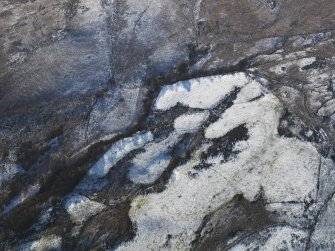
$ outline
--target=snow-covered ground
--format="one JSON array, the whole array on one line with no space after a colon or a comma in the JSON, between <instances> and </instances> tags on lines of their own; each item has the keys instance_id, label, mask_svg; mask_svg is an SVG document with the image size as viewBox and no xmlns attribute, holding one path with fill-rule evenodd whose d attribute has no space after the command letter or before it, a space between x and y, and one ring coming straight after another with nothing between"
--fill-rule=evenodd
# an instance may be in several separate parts
<instances>
[{"instance_id":1,"label":"snow-covered ground","mask_svg":"<svg viewBox=\"0 0 335 251\"><path fill-rule=\"evenodd\" d=\"M113 166L128 153L131 151L142 147L149 142L153 140L153 136L150 131L145 133L140 133L133 136L134 137L125 138L115 143L103 156L96 164L92 166L88 173L89 176L104 177Z\"/></svg>"},{"instance_id":2,"label":"snow-covered ground","mask_svg":"<svg viewBox=\"0 0 335 251\"><path fill-rule=\"evenodd\" d=\"M180 135L173 133L165 139L158 142L151 143L144 147L144 152L137 155L133 160L133 164L130 168L128 176L134 183L145 184L149 184L155 181L162 173L166 168L170 162L171 158L170 148L174 146L178 141L180 139Z\"/></svg>"},{"instance_id":3,"label":"snow-covered ground","mask_svg":"<svg viewBox=\"0 0 335 251\"><path fill-rule=\"evenodd\" d=\"M238 73L233 75L217 76L207 77L179 82L175 84L166 86L163 87L157 99L156 104L156 109L161 110L166 110L180 103L187 106L194 108L198 108L207 109L213 107L236 87L241 87L249 82L244 73Z\"/></svg>"},{"instance_id":4,"label":"snow-covered ground","mask_svg":"<svg viewBox=\"0 0 335 251\"><path fill-rule=\"evenodd\" d=\"M224 162L223 155L218 155L204 160L212 166L198 172L196 177L190 177L189 173L194 171L194 167L200 163L201 152L206 152L209 144L205 144L194 153L189 161L175 169L166 189L161 193L139 196L133 201L130 213L131 220L137 225L136 237L131 241L120 246L117 250L188 250L197 230L205 216L232 199L234 195L242 193L248 200L253 201L261 191L269 203L274 202L309 201L315 198L320 155L312 144L300 141L293 138L283 138L278 135L277 127L284 110L282 105L276 97L268 92L258 83L243 73L238 73L233 75L219 76L190 80L163 87L156 104L157 109L166 110L179 103L190 107L207 109L212 107L237 87L243 88L232 106L222 113L220 118L205 129L205 136L209 140L225 136L233 129L244 124L248 130L249 140L240 142L235 146L240 152L234 159ZM274 236L265 242L265 250L269 250L293 233L291 229L279 228L274 230ZM181 120L187 124L189 118L185 117ZM202 119L197 119L193 121L195 125ZM306 235L302 231L300 239ZM178 126L180 118L175 121Z\"/></svg>"},{"instance_id":5,"label":"snow-covered ground","mask_svg":"<svg viewBox=\"0 0 335 251\"><path fill-rule=\"evenodd\" d=\"M199 112L195 113L185 114L177 118L176 119L174 122L174 126L175 130L179 133L184 133L189 132L196 131L208 117L209 113L207 112Z\"/></svg>"},{"instance_id":6,"label":"snow-covered ground","mask_svg":"<svg viewBox=\"0 0 335 251\"><path fill-rule=\"evenodd\" d=\"M198 112L194 113L184 114L175 119L174 124L174 131L166 138L158 142L151 143L144 147L145 152L137 155L133 160L133 164L129 172L129 177L134 183L147 184L153 183L163 172L167 167L170 162L171 158L171 150L174 145L180 140L184 134L196 131L205 121L208 116L208 112Z\"/></svg>"},{"instance_id":7,"label":"snow-covered ground","mask_svg":"<svg viewBox=\"0 0 335 251\"><path fill-rule=\"evenodd\" d=\"M154 112L168 112L174 105L181 104L190 108L197 108L197 112L190 110L174 118L172 131L166 136L156 138L150 131L137 133L130 137L119 140L90 168L86 176L78 186L79 190L66 196L64 206L75 226L72 235L78 234L83 222L106 209L107 205L102 204L80 194L80 189L91 184L109 182L103 179L116 164L134 150L140 150L130 160L128 177L134 184L149 185L155 182L167 168L173 157L172 150L187 133L202 135L202 142L193 152L188 160L174 169L164 191L138 196L133 200L129 214L131 219L137 228L135 239L119 245L118 250L188 250L204 218L238 194L242 194L248 201L254 201L262 194L270 211L283 209L282 203L295 202L295 209L290 211L293 217L302 217L304 210L303 203L315 200L317 192L318 170L321 158L315 147L311 143L292 138L281 137L278 133L279 122L284 113L284 107L278 99L253 78L244 73L195 79L163 87L156 101ZM251 243L243 240L232 250L244 250L257 245L265 250L272 250L278 247L293 248L302 244L301 240L306 237L306 232L300 229L286 226L274 226L254 234L262 237L254 239L262 243ZM217 142L241 126L245 128L248 137L233 143L234 156L226 160L224 149L214 155L209 151ZM221 108L221 101L230 96L238 90L237 96L227 108ZM30 192L12 202L14 206L32 193ZM286 240L292 240L292 233L296 233L294 241L288 244ZM201 164L205 164L208 168L196 169ZM57 245L58 241L50 240L51 245ZM40 245L40 240L28 245ZM216 120L211 120L214 111Z\"/></svg>"}]
</instances>

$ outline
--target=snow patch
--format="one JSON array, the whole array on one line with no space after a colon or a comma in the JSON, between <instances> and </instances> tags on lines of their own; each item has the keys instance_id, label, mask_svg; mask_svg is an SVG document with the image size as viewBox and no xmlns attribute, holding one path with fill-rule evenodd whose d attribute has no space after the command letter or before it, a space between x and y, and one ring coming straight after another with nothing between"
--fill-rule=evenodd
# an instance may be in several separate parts
<instances>
[{"instance_id":1,"label":"snow patch","mask_svg":"<svg viewBox=\"0 0 335 251\"><path fill-rule=\"evenodd\" d=\"M137 159L134 160L134 166L130 169L129 174L129 179L135 183L140 184L150 184L156 181L167 167L170 163L171 157L169 154L162 152L164 153L152 152L149 151L143 154L144 155L148 155L150 154L155 155L148 159L141 159L142 155L139 155Z\"/></svg>"},{"instance_id":2,"label":"snow patch","mask_svg":"<svg viewBox=\"0 0 335 251\"><path fill-rule=\"evenodd\" d=\"M145 152L139 154L134 158L132 162L133 164L130 168L128 175L129 179L135 183L144 184L149 184L154 182L163 172L166 168L170 162L171 158L170 153L170 149L180 140L180 135L175 133L171 133L167 138L158 142L154 142L149 144L144 148Z\"/></svg>"},{"instance_id":3,"label":"snow patch","mask_svg":"<svg viewBox=\"0 0 335 251\"><path fill-rule=\"evenodd\" d=\"M262 188L267 202L307 201L315 198L316 194L317 174L320 158L319 154L312 144L293 139L282 138L278 136L277 128L284 109L280 102L274 95L264 92L264 96L247 103L241 102L250 98L247 94L248 89L262 89L256 82L246 81L242 86L242 93L236 103L224 112L220 119L208 127L204 134L208 140L224 136L239 125L245 124L248 130L249 139L237 146L241 151L233 160L222 162L223 158L221 155L206 160L212 164L209 168L197 172L194 168L201 161L201 153L208 149L208 143L192 154L192 159L174 170L165 190L160 193L139 196L133 200L131 209L129 213L132 220L137 227L137 233L135 239L120 246L117 250L188 250L204 217L223 204L228 202L237 194L243 194L249 200L253 202ZM181 83L168 87L163 87L164 91L161 92L161 99L157 101L157 109L167 109L180 101L192 107L211 107L218 99L216 95L220 90L216 84L210 85L205 77L197 80L190 80L191 85L188 92ZM278 240L282 240L291 234L291 229L281 228L275 231L275 236L267 242L269 247L279 244ZM227 82L223 81L225 90L233 90L236 85L235 81ZM204 104L199 102L206 100L206 94L215 93L211 103ZM227 75L225 79L233 79L241 74ZM193 93L195 87L199 90L206 90L205 94L198 92ZM190 177L190 173L198 172L195 177ZM189 96L194 96L194 100L188 100ZM185 94L185 98L180 97L181 93ZM169 245L165 245L168 237ZM225 77L216 77L220 79Z\"/></svg>"},{"instance_id":4,"label":"snow patch","mask_svg":"<svg viewBox=\"0 0 335 251\"><path fill-rule=\"evenodd\" d=\"M98 160L91 168L88 172L88 176L94 176L99 178L104 177L113 166L127 154L132 151L136 149L141 148L149 142L153 140L153 136L151 132L144 133L139 133L133 136L134 137L125 138L117 142L105 153L103 157Z\"/></svg>"},{"instance_id":5,"label":"snow patch","mask_svg":"<svg viewBox=\"0 0 335 251\"><path fill-rule=\"evenodd\" d=\"M129 179L135 183L142 184L148 184L152 183L157 180L164 171L168 166L170 162L171 158L170 152L172 148L181 138L184 134L196 131L209 116L209 112L196 112L192 113L184 114L175 119L174 124L175 131L172 132L167 138L160 141L151 143L144 147L145 152L139 154L132 160L133 164L130 169L128 175Z\"/></svg>"},{"instance_id":6,"label":"snow patch","mask_svg":"<svg viewBox=\"0 0 335 251\"><path fill-rule=\"evenodd\" d=\"M255 99L265 93L266 93L265 89L258 83L254 81L251 81L250 83L243 87L239 93L238 93L237 97L234 101L234 104L243 103L251 101L253 99Z\"/></svg>"},{"instance_id":7,"label":"snow patch","mask_svg":"<svg viewBox=\"0 0 335 251\"><path fill-rule=\"evenodd\" d=\"M89 218L97 214L105 209L106 207L105 205L91 200L88 198L80 195L74 194L72 194L66 199L64 207L69 214L71 218L72 221L76 223L80 223L84 222Z\"/></svg>"},{"instance_id":8,"label":"snow patch","mask_svg":"<svg viewBox=\"0 0 335 251\"><path fill-rule=\"evenodd\" d=\"M184 114L179 117L175 119L174 123L174 127L177 132L180 133L184 133L196 131L208 117L210 113L206 112L197 112L199 113L194 113Z\"/></svg>"},{"instance_id":9,"label":"snow patch","mask_svg":"<svg viewBox=\"0 0 335 251\"><path fill-rule=\"evenodd\" d=\"M236 87L241 87L248 83L250 80L245 73L237 73L231 75L217 76L207 77L201 78L178 82L176 84L165 86L162 89L156 101L155 108L158 110L167 110L171 108L179 103L192 108L198 108L207 109L213 107Z\"/></svg>"},{"instance_id":10,"label":"snow patch","mask_svg":"<svg viewBox=\"0 0 335 251\"><path fill-rule=\"evenodd\" d=\"M239 103L234 105L225 112L223 114L219 120L209 126L204 134L208 138L216 138L224 136L230 131L238 126L245 124L248 129L249 138L247 146L243 143L244 150L239 155L238 159L240 164L244 170L250 170L244 179L255 186L263 186L265 192L265 196L271 201L276 201L303 200L311 195L315 196L315 186L316 167L319 162L317 151L310 143L304 143L294 139L279 138L277 129L281 115L282 117L283 108L279 100L271 94L267 94L263 97L250 103ZM250 199L253 199L254 194L250 193ZM249 194L247 189L245 196ZM287 177L287 173L292 174ZM300 175L304 175L302 180ZM249 85L256 85L254 83Z\"/></svg>"}]
</instances>

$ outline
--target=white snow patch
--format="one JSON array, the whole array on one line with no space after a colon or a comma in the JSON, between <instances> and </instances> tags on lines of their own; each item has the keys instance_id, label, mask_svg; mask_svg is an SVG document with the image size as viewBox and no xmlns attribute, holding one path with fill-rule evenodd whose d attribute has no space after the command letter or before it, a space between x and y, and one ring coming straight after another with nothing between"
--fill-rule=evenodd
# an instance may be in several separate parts
<instances>
[{"instance_id":1,"label":"white snow patch","mask_svg":"<svg viewBox=\"0 0 335 251\"><path fill-rule=\"evenodd\" d=\"M165 139L158 142L154 142L149 144L144 148L145 152L139 154L132 160L133 164L130 169L128 175L129 179L135 183L144 184L149 184L154 182L162 173L166 168L170 162L171 158L169 151L171 147L172 147L179 141L180 135L173 132Z\"/></svg>"},{"instance_id":2,"label":"white snow patch","mask_svg":"<svg viewBox=\"0 0 335 251\"><path fill-rule=\"evenodd\" d=\"M236 142L233 148L233 151L237 151L240 152L247 149L250 145L248 141L239 141L237 142Z\"/></svg>"},{"instance_id":3,"label":"white snow patch","mask_svg":"<svg viewBox=\"0 0 335 251\"><path fill-rule=\"evenodd\" d=\"M283 108L278 99L271 94L268 94L263 97L253 102L236 104L226 111L219 120L209 126L204 134L208 138L217 138L223 136L233 129L240 125L245 124L248 129L249 138L247 147L243 143L244 149L239 155L240 163L245 170L250 170L245 179L256 186L263 186L266 196L268 200L277 202L281 201L298 200L304 200L310 194L314 196L315 190L315 179L316 171L315 167L319 161L317 152L310 143L304 143L294 139L279 138L277 129L280 118L282 114ZM304 179L296 179L301 175L305 174ZM249 194L246 189L245 196ZM253 198L252 192L249 198ZM286 173L290 173L289 177Z\"/></svg>"},{"instance_id":4,"label":"white snow patch","mask_svg":"<svg viewBox=\"0 0 335 251\"><path fill-rule=\"evenodd\" d=\"M64 208L66 209L70 216L72 221L76 223L80 223L84 222L89 218L97 214L105 209L106 207L104 204L93 201L86 197L79 195L75 194L71 194L67 199L65 203Z\"/></svg>"},{"instance_id":5,"label":"white snow patch","mask_svg":"<svg viewBox=\"0 0 335 251\"><path fill-rule=\"evenodd\" d=\"M171 158L170 151L175 144L181 139L181 136L187 133L196 131L208 117L210 113L206 112L199 112L184 114L175 119L174 124L175 131L174 131L165 139L158 142L153 142L144 147L145 152L138 154L133 160L133 164L129 171L128 175L129 179L135 183L144 184L148 184L152 183L157 180L170 163Z\"/></svg>"},{"instance_id":6,"label":"white snow patch","mask_svg":"<svg viewBox=\"0 0 335 251\"><path fill-rule=\"evenodd\" d=\"M194 108L201 108L203 109L210 108L216 104L228 94L233 91L235 87L241 87L248 83L250 80L245 73L237 73L232 75L217 76L207 77L178 82L176 84L165 86L162 89L156 101L155 108L158 110L167 110L180 103L186 106Z\"/></svg>"},{"instance_id":7,"label":"white snow patch","mask_svg":"<svg viewBox=\"0 0 335 251\"><path fill-rule=\"evenodd\" d=\"M269 135L277 135L277 127L283 108L277 99L271 94L268 94L263 97L259 99L252 102L246 103L240 103L238 102L224 112L220 119L208 127L205 132L206 138L217 138L223 136L236 127L243 124L248 124L248 129L252 129L253 133L258 135L261 137L255 137L255 140L261 141L262 140L267 139ZM262 141L258 144L261 145Z\"/></svg>"},{"instance_id":8,"label":"white snow patch","mask_svg":"<svg viewBox=\"0 0 335 251\"><path fill-rule=\"evenodd\" d=\"M149 142L153 140L153 136L151 132L144 133L139 133L133 136L134 137L125 138L117 142L105 153L103 157L98 160L91 168L88 172L88 175L91 176L99 177L99 178L103 177L107 174L111 167L112 167L127 154L131 151L142 147Z\"/></svg>"},{"instance_id":9,"label":"white snow patch","mask_svg":"<svg viewBox=\"0 0 335 251\"><path fill-rule=\"evenodd\" d=\"M194 113L184 114L174 120L174 126L175 130L179 133L184 133L196 131L208 117L210 113L206 112L196 112L198 113Z\"/></svg>"},{"instance_id":10,"label":"white snow patch","mask_svg":"<svg viewBox=\"0 0 335 251\"><path fill-rule=\"evenodd\" d=\"M284 108L277 98L271 94L267 93L262 97L249 103L237 103L225 111L221 118L206 129L206 138L214 138L222 136L241 124L246 124L249 134L249 139L245 143L237 146L243 150L232 160L224 163L220 163L220 156L207 160L214 164L210 168L202 170L194 179L188 175L194 171L193 167L199 163L201 154L205 147L194 153L191 160L175 169L166 189L161 193L138 196L132 203L130 214L131 219L137 226L137 234L134 240L121 245L117 250L188 250L197 230L205 216L232 199L234 195L242 193L248 200L253 201L263 186L266 202L304 201L315 198L316 193L317 173L320 157L316 149L309 143L302 142L296 139L280 138L277 132L277 127ZM166 109L181 99L180 92L165 87L159 107ZM207 93L219 92L216 85L208 85L208 79L199 79L195 82L199 91L207 88ZM226 90L232 90L236 83L233 81L225 85ZM278 236L284 236L290 231L278 229ZM186 94L185 102L196 107L199 103L188 101ZM273 245L282 237L271 240L269 246ZM169 240L169 247L165 245L168 235L172 236ZM199 102L205 97L197 93ZM176 89L185 87L175 85ZM185 94L189 92L180 91ZM229 76L233 78L237 75ZM173 95L177 96L176 100Z\"/></svg>"},{"instance_id":11,"label":"white snow patch","mask_svg":"<svg viewBox=\"0 0 335 251\"><path fill-rule=\"evenodd\" d=\"M166 153L151 152L147 152L142 155L139 155L137 159L135 159L134 164L134 166L130 169L129 174L129 179L135 183L142 184L148 184L153 183L156 179L160 177L160 176L170 163L171 157L170 155ZM148 155L149 154L153 154L152 158L146 159L142 159L140 158L144 155Z\"/></svg>"},{"instance_id":12,"label":"white snow patch","mask_svg":"<svg viewBox=\"0 0 335 251\"><path fill-rule=\"evenodd\" d=\"M62 238L59 236L54 235L51 235L47 236L43 236L38 240L26 243L17 247L18 250L23 251L33 251L52 250L61 250L62 242Z\"/></svg>"},{"instance_id":13,"label":"white snow patch","mask_svg":"<svg viewBox=\"0 0 335 251\"><path fill-rule=\"evenodd\" d=\"M249 102L251 100L258 97L263 94L266 93L265 89L258 83L254 81L251 81L250 83L243 87L239 93L238 93L237 97L234 101L234 104Z\"/></svg>"}]
</instances>

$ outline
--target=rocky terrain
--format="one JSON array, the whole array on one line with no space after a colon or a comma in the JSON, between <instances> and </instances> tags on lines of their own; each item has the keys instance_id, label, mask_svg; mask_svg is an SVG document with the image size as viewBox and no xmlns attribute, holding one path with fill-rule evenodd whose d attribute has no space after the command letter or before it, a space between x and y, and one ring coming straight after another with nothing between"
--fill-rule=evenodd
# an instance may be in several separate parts
<instances>
[{"instance_id":1,"label":"rocky terrain","mask_svg":"<svg viewBox=\"0 0 335 251\"><path fill-rule=\"evenodd\" d=\"M56 0L2 0L0 4L0 250L271 250L335 250L335 216L335 2L331 0L243 0L239 1L223 0Z\"/></svg>"}]
</instances>

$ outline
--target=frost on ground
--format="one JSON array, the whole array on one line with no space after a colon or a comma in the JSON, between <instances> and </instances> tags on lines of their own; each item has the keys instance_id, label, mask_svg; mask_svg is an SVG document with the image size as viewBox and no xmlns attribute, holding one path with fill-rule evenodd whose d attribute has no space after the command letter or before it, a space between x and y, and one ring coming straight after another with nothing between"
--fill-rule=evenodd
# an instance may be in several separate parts
<instances>
[{"instance_id":1,"label":"frost on ground","mask_svg":"<svg viewBox=\"0 0 335 251\"><path fill-rule=\"evenodd\" d=\"M171 86L164 86L157 100L156 108L166 110L179 103L189 107L206 109L211 108L238 86L241 90L232 106L223 112L220 118L205 128L205 141L200 148L193 153L191 159L175 168L164 192L138 196L132 203L130 214L132 220L137 227L136 237L131 241L119 246L118 250L188 250L204 217L232 199L237 194L243 194L246 199L253 201L261 194L268 203L298 202L314 200L316 196L317 179L320 156L312 144L300 141L293 138L283 138L278 135L277 129L284 109L279 100L273 95L267 92L259 83L242 73L231 75L211 77L181 82ZM228 134L242 124L247 128L249 137L235 145L235 149L239 152L235 158L224 160L224 152L220 152L214 156L206 154L215 140ZM265 250L269 250L286 238L292 240L290 236L295 232L298 243L306 234L302 232L283 227L273 229L273 236L264 243ZM194 169L200 162L204 162L210 167L199 170ZM197 175L190 176L190 172Z\"/></svg>"}]
</instances>

